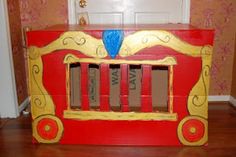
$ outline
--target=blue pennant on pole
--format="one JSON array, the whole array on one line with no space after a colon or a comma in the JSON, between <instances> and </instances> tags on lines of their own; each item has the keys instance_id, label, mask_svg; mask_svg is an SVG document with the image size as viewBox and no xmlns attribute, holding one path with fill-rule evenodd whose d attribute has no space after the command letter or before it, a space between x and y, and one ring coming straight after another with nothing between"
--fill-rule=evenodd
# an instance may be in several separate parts
<instances>
[{"instance_id":1,"label":"blue pennant on pole","mask_svg":"<svg viewBox=\"0 0 236 157\"><path fill-rule=\"evenodd\" d=\"M124 36L124 32L120 30L105 30L103 33L103 42L107 51L110 56L110 57L114 59L119 52L120 50L120 48L122 44Z\"/></svg>"}]
</instances>

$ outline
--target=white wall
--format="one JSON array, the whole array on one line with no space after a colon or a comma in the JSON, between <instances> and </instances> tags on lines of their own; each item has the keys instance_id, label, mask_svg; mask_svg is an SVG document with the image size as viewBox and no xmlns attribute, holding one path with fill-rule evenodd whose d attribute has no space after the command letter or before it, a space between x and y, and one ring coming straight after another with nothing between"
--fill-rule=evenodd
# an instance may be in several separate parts
<instances>
[{"instance_id":1,"label":"white wall","mask_svg":"<svg viewBox=\"0 0 236 157\"><path fill-rule=\"evenodd\" d=\"M9 26L7 10L7 5L6 0L0 0L0 40L1 38L0 47L0 117L3 118L8 117L13 118L19 116L17 99L16 93L16 89L14 73L12 57L11 44L10 39Z\"/></svg>"}]
</instances>

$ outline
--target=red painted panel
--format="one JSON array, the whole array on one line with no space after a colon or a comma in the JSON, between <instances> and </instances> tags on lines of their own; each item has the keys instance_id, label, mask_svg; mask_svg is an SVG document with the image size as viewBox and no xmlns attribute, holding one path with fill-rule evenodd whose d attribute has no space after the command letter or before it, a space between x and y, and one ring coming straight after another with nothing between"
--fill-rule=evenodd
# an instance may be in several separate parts
<instances>
[{"instance_id":1,"label":"red painted panel","mask_svg":"<svg viewBox=\"0 0 236 157\"><path fill-rule=\"evenodd\" d=\"M144 112L152 112L152 66L148 65L142 65L142 74L141 91L141 111Z\"/></svg>"},{"instance_id":2,"label":"red painted panel","mask_svg":"<svg viewBox=\"0 0 236 157\"><path fill-rule=\"evenodd\" d=\"M109 70L109 65L107 64L101 64L100 67L100 110L103 111L109 111L110 109L110 105L109 101L110 95L110 87Z\"/></svg>"},{"instance_id":3,"label":"red painted panel","mask_svg":"<svg viewBox=\"0 0 236 157\"><path fill-rule=\"evenodd\" d=\"M64 127L65 131L60 143L65 144L89 144L98 145L96 144L103 145L180 145L177 135L176 130L178 122L159 121L102 121L97 120L83 121L67 120L63 120Z\"/></svg>"},{"instance_id":4,"label":"red painted panel","mask_svg":"<svg viewBox=\"0 0 236 157\"><path fill-rule=\"evenodd\" d=\"M128 112L129 110L129 102L128 98L129 94L129 65L127 64L122 64L121 66L120 64L121 74L120 89L120 98L121 108L123 112Z\"/></svg>"}]
</instances>

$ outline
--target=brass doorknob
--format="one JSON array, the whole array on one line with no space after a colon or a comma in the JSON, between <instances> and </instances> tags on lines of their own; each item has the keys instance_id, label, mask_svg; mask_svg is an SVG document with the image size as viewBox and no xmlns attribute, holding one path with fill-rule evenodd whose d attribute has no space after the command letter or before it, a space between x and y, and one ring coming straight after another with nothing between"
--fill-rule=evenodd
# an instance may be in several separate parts
<instances>
[{"instance_id":1,"label":"brass doorknob","mask_svg":"<svg viewBox=\"0 0 236 157\"><path fill-rule=\"evenodd\" d=\"M83 8L87 6L87 1L85 0L80 0L79 4L81 8Z\"/></svg>"}]
</instances>

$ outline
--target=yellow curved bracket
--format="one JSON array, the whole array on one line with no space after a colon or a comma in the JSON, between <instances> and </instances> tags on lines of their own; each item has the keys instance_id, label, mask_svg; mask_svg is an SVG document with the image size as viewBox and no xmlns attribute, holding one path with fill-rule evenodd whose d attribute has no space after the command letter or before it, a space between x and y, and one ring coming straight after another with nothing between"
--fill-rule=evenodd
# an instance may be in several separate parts
<instances>
[{"instance_id":1,"label":"yellow curved bracket","mask_svg":"<svg viewBox=\"0 0 236 157\"><path fill-rule=\"evenodd\" d=\"M42 81L43 71L43 65L41 55L39 49L36 47L32 47L28 49L29 55L28 59L29 73L29 82L31 105L32 118L34 119L39 116L44 114L48 114L55 115L55 107L51 97L46 90L43 85L43 79Z\"/></svg>"},{"instance_id":2,"label":"yellow curved bracket","mask_svg":"<svg viewBox=\"0 0 236 157\"><path fill-rule=\"evenodd\" d=\"M52 42L48 45L44 47L39 49L39 50L41 53L41 55L43 55L54 52L56 50L74 50L79 51L85 55L88 56L96 58L103 58L107 56L107 52L104 45L103 44L102 39L97 39L83 32L79 31L68 31L70 32L66 32L59 37L59 38Z\"/></svg>"},{"instance_id":3,"label":"yellow curved bracket","mask_svg":"<svg viewBox=\"0 0 236 157\"><path fill-rule=\"evenodd\" d=\"M180 53L191 56L196 57L198 57L204 55L211 55L212 51L203 50L203 46L195 46L188 43L180 39L173 34L167 31L163 31L156 30L152 31L140 31L130 35L126 37L125 38L121 47L119 54L120 56L125 57L133 55L143 49L148 48L159 45L162 46L170 48Z\"/></svg>"},{"instance_id":4,"label":"yellow curved bracket","mask_svg":"<svg viewBox=\"0 0 236 157\"><path fill-rule=\"evenodd\" d=\"M202 70L198 81L192 89L189 95L188 100L188 108L190 115L198 116L202 117L206 119L208 118L208 96L209 86L210 76L211 62L212 56L210 55L203 55L202 58ZM212 51L212 47L206 46L203 49L203 51Z\"/></svg>"}]
</instances>

